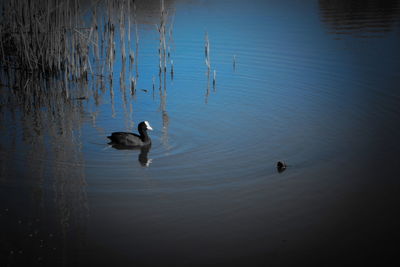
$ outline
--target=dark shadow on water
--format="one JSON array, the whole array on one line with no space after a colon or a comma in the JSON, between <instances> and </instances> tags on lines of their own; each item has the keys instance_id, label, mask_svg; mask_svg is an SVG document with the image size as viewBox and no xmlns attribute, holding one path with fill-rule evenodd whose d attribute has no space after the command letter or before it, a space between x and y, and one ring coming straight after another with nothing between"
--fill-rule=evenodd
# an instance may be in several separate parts
<instances>
[{"instance_id":1,"label":"dark shadow on water","mask_svg":"<svg viewBox=\"0 0 400 267\"><path fill-rule=\"evenodd\" d=\"M399 21L400 10L399 1L395 0L384 1L374 0L369 0L365 1L361 0L352 0L348 1L336 0L319 0L320 15L322 20L330 30L330 33L340 35L352 35L356 37L371 38L382 37L385 32L393 31L393 29Z\"/></svg>"},{"instance_id":2,"label":"dark shadow on water","mask_svg":"<svg viewBox=\"0 0 400 267\"><path fill-rule=\"evenodd\" d=\"M85 112L82 102L76 100L88 88L84 83L68 88L71 98L66 97L65 83L56 79L43 79L39 74L8 70L0 74L1 91L0 100L1 109L0 118L0 134L4 137L0 142L0 212L2 231L0 235L0 255L2 266L32 266L36 264L46 266L75 265L74 257L83 247L87 229L86 225L89 212L89 207L86 192L85 166L81 141L79 137Z\"/></svg>"},{"instance_id":3,"label":"dark shadow on water","mask_svg":"<svg viewBox=\"0 0 400 267\"><path fill-rule=\"evenodd\" d=\"M148 158L148 154L151 148L151 144L149 145L140 147L136 146L126 146L118 144L115 144L111 142L107 144L111 145L114 148L118 150L140 150L140 152L138 156L138 160L140 164L144 167L149 167L149 165L153 162L151 161L153 160Z\"/></svg>"}]
</instances>

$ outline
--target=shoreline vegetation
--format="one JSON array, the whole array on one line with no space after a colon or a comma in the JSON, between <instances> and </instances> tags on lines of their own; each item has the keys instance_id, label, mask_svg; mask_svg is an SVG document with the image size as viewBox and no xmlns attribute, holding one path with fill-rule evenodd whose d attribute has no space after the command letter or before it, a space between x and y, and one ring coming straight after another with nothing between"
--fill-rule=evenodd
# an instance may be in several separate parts
<instances>
[{"instance_id":1,"label":"shoreline vegetation","mask_svg":"<svg viewBox=\"0 0 400 267\"><path fill-rule=\"evenodd\" d=\"M43 107L49 110L58 109L64 105L72 106L81 105L78 100L93 99L96 106L100 104L103 95L108 94L111 105L111 117L116 119L118 110L115 90L120 90L126 130L134 129L132 100L136 98L140 76L139 56L140 50L140 37L137 6L134 0L89 0L85 1L73 0L6 0L0 4L2 15L0 19L0 87L9 88L8 92L16 98L22 109L28 107L36 109ZM158 86L159 98L163 124L163 136L168 140L168 119L166 99L168 71L173 79L174 69L172 56L174 11L166 8L164 0L152 6L154 10L156 26L159 36L159 65L154 67L154 74L151 80L153 100L155 96L155 90ZM5 104L10 102L4 94L0 102ZM159 78L159 83L156 87L156 74ZM138 89L145 92L152 91L147 89ZM118 73L113 69L118 64ZM92 117L95 122L96 113Z\"/></svg>"},{"instance_id":2,"label":"shoreline vegetation","mask_svg":"<svg viewBox=\"0 0 400 267\"><path fill-rule=\"evenodd\" d=\"M110 89L113 96L114 66L117 56L121 56L122 71L119 77L121 90L125 91L127 84L133 96L136 92L139 75L138 57L140 41L135 1L131 0L118 1L114 0L95 0L84 2L76 0L41 0L35 1L13 0L6 0L0 6L2 14L0 21L0 54L2 74L2 86L14 87L10 76L18 74L22 72L46 79L54 78L62 83L62 88L66 97L70 99L69 83L96 81L103 89L108 82ZM164 0L160 0L160 22L156 26L159 33L159 72L160 82L163 74L165 82L168 61L172 79L174 71L170 43L174 41L172 37L173 27L172 21L168 21L168 12L165 7Z\"/></svg>"}]
</instances>

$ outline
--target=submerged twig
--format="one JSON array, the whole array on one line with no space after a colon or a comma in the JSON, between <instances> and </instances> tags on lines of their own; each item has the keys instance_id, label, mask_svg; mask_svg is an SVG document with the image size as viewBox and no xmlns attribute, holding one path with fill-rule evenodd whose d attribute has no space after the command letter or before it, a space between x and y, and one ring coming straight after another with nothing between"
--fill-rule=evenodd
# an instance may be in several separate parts
<instances>
[{"instance_id":1,"label":"submerged twig","mask_svg":"<svg viewBox=\"0 0 400 267\"><path fill-rule=\"evenodd\" d=\"M214 70L213 73L213 88L215 91L216 81L216 70Z\"/></svg>"}]
</instances>

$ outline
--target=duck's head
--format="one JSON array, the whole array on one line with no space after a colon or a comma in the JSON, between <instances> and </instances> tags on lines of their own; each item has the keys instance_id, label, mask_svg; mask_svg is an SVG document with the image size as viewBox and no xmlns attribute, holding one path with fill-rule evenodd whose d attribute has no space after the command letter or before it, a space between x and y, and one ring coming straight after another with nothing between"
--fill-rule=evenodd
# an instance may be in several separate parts
<instances>
[{"instance_id":1,"label":"duck's head","mask_svg":"<svg viewBox=\"0 0 400 267\"><path fill-rule=\"evenodd\" d=\"M138 126L138 130L141 131L139 130L145 131L143 130L148 130L152 131L153 129L150 125L148 121L142 121L144 122L140 122Z\"/></svg>"}]
</instances>

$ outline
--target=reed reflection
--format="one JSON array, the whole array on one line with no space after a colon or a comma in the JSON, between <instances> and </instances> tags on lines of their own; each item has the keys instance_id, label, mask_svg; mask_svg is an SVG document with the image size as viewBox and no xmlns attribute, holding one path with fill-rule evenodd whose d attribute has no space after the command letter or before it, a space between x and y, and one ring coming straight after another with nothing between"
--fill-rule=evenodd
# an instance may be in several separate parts
<instances>
[{"instance_id":1,"label":"reed reflection","mask_svg":"<svg viewBox=\"0 0 400 267\"><path fill-rule=\"evenodd\" d=\"M82 146L79 136L82 122L83 106L76 96L87 90L84 84L78 84L70 94L71 98L65 98L65 82L52 79L45 80L40 74L6 70L0 77L3 92L0 96L1 109L0 124L0 134L11 138L3 138L0 142L0 181L1 209L8 211L2 218L2 227L8 230L0 237L4 250L11 255L4 263L7 266L31 265L35 262L44 262L55 265L72 261L72 256L83 246L89 208L87 203L86 184Z\"/></svg>"}]
</instances>

